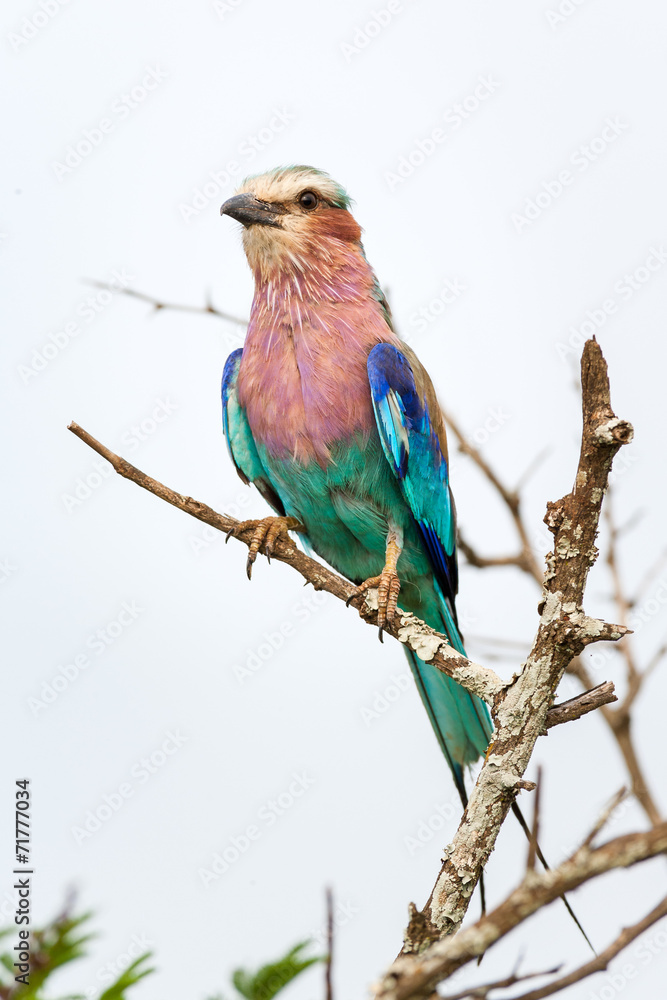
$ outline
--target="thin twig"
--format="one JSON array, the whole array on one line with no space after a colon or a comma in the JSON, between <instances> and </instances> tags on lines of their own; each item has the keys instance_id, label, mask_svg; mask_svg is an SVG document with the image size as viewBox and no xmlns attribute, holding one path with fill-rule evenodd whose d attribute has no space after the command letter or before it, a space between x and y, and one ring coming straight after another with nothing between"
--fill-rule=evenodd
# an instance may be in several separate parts
<instances>
[{"instance_id":1,"label":"thin twig","mask_svg":"<svg viewBox=\"0 0 667 1000\"><path fill-rule=\"evenodd\" d=\"M103 282L93 279L84 279L87 284L117 293L143 301L151 305L156 312L164 309L196 313L209 314L221 319L246 328L248 320L244 319L218 309L208 302L205 306L197 306L167 302L163 301L145 293L129 288Z\"/></svg>"},{"instance_id":2,"label":"thin twig","mask_svg":"<svg viewBox=\"0 0 667 1000\"><path fill-rule=\"evenodd\" d=\"M506 988L528 980L548 975L553 975L560 971L561 966L557 966L548 970L520 975L514 973L503 979L476 987L472 987L456 994L434 995L437 1000L486 1000L489 993L493 990Z\"/></svg>"},{"instance_id":3,"label":"thin twig","mask_svg":"<svg viewBox=\"0 0 667 1000\"><path fill-rule=\"evenodd\" d=\"M545 986L513 998L510 1000L542 1000L596 973L607 969L611 960L630 944L635 939L659 920L667 915L667 895L654 909L641 920L635 924L623 929L616 939L594 959L586 963L572 972Z\"/></svg>"},{"instance_id":4,"label":"thin twig","mask_svg":"<svg viewBox=\"0 0 667 1000\"><path fill-rule=\"evenodd\" d=\"M607 824L613 813L627 796L627 788L620 788L602 812L592 829L582 843L582 848L589 848L597 836Z\"/></svg>"},{"instance_id":5,"label":"thin twig","mask_svg":"<svg viewBox=\"0 0 667 1000\"><path fill-rule=\"evenodd\" d=\"M537 780L534 798L533 824L530 833L528 852L526 866L526 871L533 872L535 869L536 858L539 850L539 845L540 803L542 775L541 767L538 767Z\"/></svg>"},{"instance_id":6,"label":"thin twig","mask_svg":"<svg viewBox=\"0 0 667 1000\"><path fill-rule=\"evenodd\" d=\"M667 564L667 550L663 550L645 573L642 579L635 589L634 596L626 598L630 609L634 609L641 600L654 580L663 570Z\"/></svg>"},{"instance_id":7,"label":"thin twig","mask_svg":"<svg viewBox=\"0 0 667 1000\"><path fill-rule=\"evenodd\" d=\"M327 950L325 970L325 1000L333 1000L332 972L334 949L334 917L333 894L331 888L327 888L326 893L327 927Z\"/></svg>"},{"instance_id":8,"label":"thin twig","mask_svg":"<svg viewBox=\"0 0 667 1000\"><path fill-rule=\"evenodd\" d=\"M520 550L515 556L501 557L496 561L473 562L472 564L480 566L493 565L515 565L532 575L541 587L544 572L538 564L528 537L521 510L521 498L518 490L510 490L501 481L490 465L478 449L468 441L458 423L448 411L443 411L445 420L457 439L460 451L465 454L474 462L502 499L512 517L520 542ZM472 554L471 546L466 546Z\"/></svg>"}]
</instances>

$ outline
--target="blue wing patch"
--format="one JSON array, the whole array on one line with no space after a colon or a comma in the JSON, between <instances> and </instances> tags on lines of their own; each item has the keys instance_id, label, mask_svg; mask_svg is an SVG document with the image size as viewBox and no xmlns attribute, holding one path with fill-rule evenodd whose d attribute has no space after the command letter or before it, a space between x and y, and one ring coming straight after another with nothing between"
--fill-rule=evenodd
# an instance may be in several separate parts
<instances>
[{"instance_id":1,"label":"blue wing patch","mask_svg":"<svg viewBox=\"0 0 667 1000\"><path fill-rule=\"evenodd\" d=\"M391 344L384 343L375 346L369 354L367 366L373 405L384 453L401 486L402 491L414 517L438 581L455 622L454 600L458 587L458 575L456 555L456 516L449 486L447 460L429 414L428 401L418 391L411 365L403 353Z\"/></svg>"}]
</instances>

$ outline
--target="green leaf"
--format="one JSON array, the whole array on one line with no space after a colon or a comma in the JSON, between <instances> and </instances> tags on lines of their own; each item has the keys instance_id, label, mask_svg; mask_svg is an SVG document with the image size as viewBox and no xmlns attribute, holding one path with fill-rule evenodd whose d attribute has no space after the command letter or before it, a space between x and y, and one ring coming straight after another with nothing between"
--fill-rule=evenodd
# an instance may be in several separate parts
<instances>
[{"instance_id":1,"label":"green leaf","mask_svg":"<svg viewBox=\"0 0 667 1000\"><path fill-rule=\"evenodd\" d=\"M325 960L322 956L302 958L301 953L311 944L309 940L296 945L283 958L262 967L254 974L243 969L238 969L233 973L232 980L233 984L239 993L247 1000L270 1000L298 975L313 964Z\"/></svg>"},{"instance_id":2,"label":"green leaf","mask_svg":"<svg viewBox=\"0 0 667 1000\"><path fill-rule=\"evenodd\" d=\"M130 987L148 975L155 971L155 967L145 968L141 967L152 958L152 952L147 952L140 956L129 966L124 970L116 981L106 990L100 995L99 1000L125 1000L125 991Z\"/></svg>"},{"instance_id":3,"label":"green leaf","mask_svg":"<svg viewBox=\"0 0 667 1000\"><path fill-rule=\"evenodd\" d=\"M11 952L0 954L0 963L12 974L8 984L4 978L0 979L0 996L7 996L11 986L11 996L19 1000L47 1000L42 989L56 969L88 953L88 943L97 936L87 932L85 926L92 916L89 912L73 918L67 909L48 925L32 932L30 946L31 958L30 981L29 986L15 988L13 958ZM125 991L155 970L145 966L152 954L147 952L136 959L101 996L98 1000L127 1000ZM86 1000L85 994L79 993L58 998L60 1000ZM0 938L5 937L15 929L11 927L0 931Z\"/></svg>"}]
</instances>

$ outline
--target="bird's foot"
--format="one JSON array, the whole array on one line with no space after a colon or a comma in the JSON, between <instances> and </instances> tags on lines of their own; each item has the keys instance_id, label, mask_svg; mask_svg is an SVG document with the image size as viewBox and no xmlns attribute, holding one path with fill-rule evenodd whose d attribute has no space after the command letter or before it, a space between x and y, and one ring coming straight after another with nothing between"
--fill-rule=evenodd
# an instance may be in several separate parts
<instances>
[{"instance_id":1,"label":"bird's foot","mask_svg":"<svg viewBox=\"0 0 667 1000\"><path fill-rule=\"evenodd\" d=\"M369 578L361 584L357 586L346 602L347 606L356 597L363 595L372 588L378 588L378 638L383 642L383 630L386 624L390 623L395 616L397 609L397 602L400 589L400 579L391 565L385 565L381 575L376 577Z\"/></svg>"},{"instance_id":2,"label":"bird's foot","mask_svg":"<svg viewBox=\"0 0 667 1000\"><path fill-rule=\"evenodd\" d=\"M269 562L277 541L281 536L291 542L288 532L298 528L303 530L303 526L297 518L290 516L268 516L261 519L252 519L241 521L226 534L226 542L232 537L240 537L252 530L246 567L248 579L252 578L252 569L258 553L263 552Z\"/></svg>"}]
</instances>

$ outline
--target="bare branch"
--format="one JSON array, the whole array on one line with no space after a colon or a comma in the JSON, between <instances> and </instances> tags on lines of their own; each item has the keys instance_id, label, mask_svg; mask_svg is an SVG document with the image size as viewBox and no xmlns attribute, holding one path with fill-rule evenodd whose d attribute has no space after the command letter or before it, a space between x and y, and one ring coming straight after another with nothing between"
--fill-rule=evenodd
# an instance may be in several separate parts
<instances>
[{"instance_id":1,"label":"bare branch","mask_svg":"<svg viewBox=\"0 0 667 1000\"><path fill-rule=\"evenodd\" d=\"M667 642L665 640L655 652L644 669L643 676L645 678L658 667L664 657L667 653Z\"/></svg>"},{"instance_id":2,"label":"bare branch","mask_svg":"<svg viewBox=\"0 0 667 1000\"><path fill-rule=\"evenodd\" d=\"M627 598L629 608L632 609L637 605L647 591L655 578L660 574L667 564L667 550L663 550L654 562L649 568L635 590L634 596Z\"/></svg>"},{"instance_id":3,"label":"bare branch","mask_svg":"<svg viewBox=\"0 0 667 1000\"><path fill-rule=\"evenodd\" d=\"M540 799L541 797L542 772L539 766L534 799L534 811L532 828L530 832L529 845L526 866L526 872L534 872L537 854L539 850Z\"/></svg>"},{"instance_id":4,"label":"bare branch","mask_svg":"<svg viewBox=\"0 0 667 1000\"><path fill-rule=\"evenodd\" d=\"M614 796L602 812L595 824L585 839L582 843L583 848L589 847L594 841L597 836L607 824L613 813L627 796L627 789L621 788Z\"/></svg>"},{"instance_id":5,"label":"bare branch","mask_svg":"<svg viewBox=\"0 0 667 1000\"><path fill-rule=\"evenodd\" d=\"M472 987L454 995L447 994L441 996L437 994L433 994L434 1000L487 1000L489 993L493 990L506 988L528 980L554 974L560 970L560 966L540 972L530 973L519 975L515 973L503 979L476 987Z\"/></svg>"},{"instance_id":6,"label":"bare branch","mask_svg":"<svg viewBox=\"0 0 667 1000\"><path fill-rule=\"evenodd\" d=\"M518 492L523 488L546 458L553 450L549 447L544 447L527 467L520 477L513 491Z\"/></svg>"},{"instance_id":7,"label":"bare branch","mask_svg":"<svg viewBox=\"0 0 667 1000\"><path fill-rule=\"evenodd\" d=\"M560 724L574 720L605 705L618 701L613 682L605 682L589 690L562 703L553 706L548 710L546 722L547 729Z\"/></svg>"},{"instance_id":8,"label":"bare branch","mask_svg":"<svg viewBox=\"0 0 667 1000\"><path fill-rule=\"evenodd\" d=\"M488 557L480 555L462 536L460 531L458 537L458 547L467 560L468 564L476 568L486 568L506 566L515 566L523 570L525 569L523 554L522 552L503 556L496 556Z\"/></svg>"},{"instance_id":9,"label":"bare branch","mask_svg":"<svg viewBox=\"0 0 667 1000\"><path fill-rule=\"evenodd\" d=\"M448 414L444 415L459 443L460 450L471 458L495 490L511 514L519 537L520 547L516 554L488 557L481 554L465 539L459 538L460 549L470 565L479 568L514 566L528 574L541 586L542 576L528 540L528 532L524 522L517 488L511 491L504 485L477 448L471 445L454 419ZM615 710L603 706L602 713L618 744L631 779L633 793L652 823L660 822L661 814L649 789L638 759L631 732L630 709L648 672L639 673L627 640L620 651L625 655L628 672L628 691L623 703ZM625 597L618 572L616 545L621 530L614 527L613 519L610 514L611 539L608 562L613 579L619 623L626 625L629 610L634 607L640 595L653 577L663 566L667 556L664 552L640 586L634 599ZM592 678L580 658L574 657L567 670L578 678L584 689L593 688ZM611 434L612 441L619 430L614 427Z\"/></svg>"},{"instance_id":10,"label":"bare branch","mask_svg":"<svg viewBox=\"0 0 667 1000\"><path fill-rule=\"evenodd\" d=\"M327 949L325 969L325 1000L333 1000L332 970L333 964L334 940L334 919L333 896L331 888L327 888L326 893L327 929Z\"/></svg>"},{"instance_id":11,"label":"bare branch","mask_svg":"<svg viewBox=\"0 0 667 1000\"><path fill-rule=\"evenodd\" d=\"M654 909L641 920L635 924L623 929L617 938L603 951L594 959L581 966L577 969L541 988L517 996L511 1000L540 1000L564 989L596 973L607 969L611 960L641 934L663 917L667 915L667 895Z\"/></svg>"},{"instance_id":12,"label":"bare branch","mask_svg":"<svg viewBox=\"0 0 667 1000\"><path fill-rule=\"evenodd\" d=\"M521 500L518 490L509 490L502 482L478 449L468 441L457 422L449 412L442 410L446 422L453 432L458 442L459 450L471 458L502 499L512 518L520 541L520 549L516 556L500 557L494 560L483 559L475 553L471 546L462 542L461 547L467 558L469 554L473 557L469 560L472 565L481 567L490 566L516 565L535 579L538 584L542 584L543 572L538 564L531 546L521 512Z\"/></svg>"},{"instance_id":13,"label":"bare branch","mask_svg":"<svg viewBox=\"0 0 667 1000\"><path fill-rule=\"evenodd\" d=\"M603 712L607 713L606 717L613 731L625 760L626 766L630 775L632 792L644 810L651 823L655 825L661 822L661 813L647 785L636 751L632 738L630 713L623 713L619 714L618 710L603 708Z\"/></svg>"},{"instance_id":14,"label":"bare branch","mask_svg":"<svg viewBox=\"0 0 667 1000\"><path fill-rule=\"evenodd\" d=\"M87 284L110 291L116 294L120 293L147 303L151 305L156 312L163 309L196 313L208 314L243 327L247 327L247 320L217 309L212 304L208 303L204 306L197 306L165 302L147 294L130 288L120 287L115 284L110 284L92 279L85 279Z\"/></svg>"},{"instance_id":15,"label":"bare branch","mask_svg":"<svg viewBox=\"0 0 667 1000\"><path fill-rule=\"evenodd\" d=\"M609 532L609 544L607 550L606 562L609 568L613 586L613 593L620 623L627 624L629 611L629 602L625 596L618 563L617 542L621 530L616 525L613 512L613 492L611 489L608 493L605 517ZM639 691L641 684L641 677L635 661L630 640L626 639L617 648L625 660L627 669L628 691L623 703L617 711L622 712L627 711Z\"/></svg>"},{"instance_id":16,"label":"bare branch","mask_svg":"<svg viewBox=\"0 0 667 1000\"><path fill-rule=\"evenodd\" d=\"M584 883L614 869L626 868L667 851L667 822L650 830L618 837L594 849L582 847L558 868L538 873L528 872L519 886L495 909L472 926L433 944L419 956L403 955L396 959L375 994L376 1000L420 1000L431 996L437 984L484 952L496 942L538 910ZM600 956L586 966L592 966L600 960Z\"/></svg>"}]
</instances>

